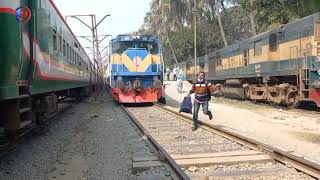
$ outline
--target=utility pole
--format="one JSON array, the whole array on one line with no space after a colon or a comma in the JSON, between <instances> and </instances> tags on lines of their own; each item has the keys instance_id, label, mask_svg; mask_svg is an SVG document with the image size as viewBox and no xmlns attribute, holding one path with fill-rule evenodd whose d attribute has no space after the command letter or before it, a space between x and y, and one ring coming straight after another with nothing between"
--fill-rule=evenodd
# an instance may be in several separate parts
<instances>
[{"instance_id":1,"label":"utility pole","mask_svg":"<svg viewBox=\"0 0 320 180\"><path fill-rule=\"evenodd\" d=\"M196 19L196 15L197 11L196 6L196 0L194 0L194 59L195 71L194 69L195 73L194 71L195 75L195 80L197 76L197 34Z\"/></svg>"},{"instance_id":2,"label":"utility pole","mask_svg":"<svg viewBox=\"0 0 320 180\"><path fill-rule=\"evenodd\" d=\"M90 29L92 33L92 41L89 39L90 38L84 37L85 38L91 42L92 42L93 59L93 62L94 68L96 71L96 80L95 78L96 86L96 94L95 92L96 98L100 94L99 90L101 89L103 81L103 79L98 79L98 75L101 74L102 76L103 69L102 71L101 55L99 51L99 45L103 40L103 39L99 41L98 39L98 35L97 28L105 19L107 17L111 15L109 14L105 15L97 24L96 21L96 15L94 14L89 14L85 15L71 15L65 16L65 20L68 17L74 18L81 22L84 25ZM78 17L90 17L91 19L91 26L86 23L81 19Z\"/></svg>"}]
</instances>

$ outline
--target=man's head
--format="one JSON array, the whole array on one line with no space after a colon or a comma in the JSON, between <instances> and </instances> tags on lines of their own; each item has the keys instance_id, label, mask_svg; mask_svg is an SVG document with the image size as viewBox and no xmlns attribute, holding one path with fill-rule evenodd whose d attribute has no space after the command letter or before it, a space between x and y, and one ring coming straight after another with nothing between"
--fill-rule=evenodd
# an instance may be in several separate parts
<instances>
[{"instance_id":1,"label":"man's head","mask_svg":"<svg viewBox=\"0 0 320 180\"><path fill-rule=\"evenodd\" d=\"M205 76L205 73L202 71L198 73L198 79L200 80L204 80Z\"/></svg>"}]
</instances>

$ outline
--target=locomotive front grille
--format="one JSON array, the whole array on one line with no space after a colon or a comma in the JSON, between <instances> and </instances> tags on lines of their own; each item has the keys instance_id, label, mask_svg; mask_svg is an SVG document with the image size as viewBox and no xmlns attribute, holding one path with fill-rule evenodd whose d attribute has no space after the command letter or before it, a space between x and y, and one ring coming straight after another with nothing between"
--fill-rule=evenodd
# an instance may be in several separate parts
<instances>
[{"instance_id":1,"label":"locomotive front grille","mask_svg":"<svg viewBox=\"0 0 320 180\"><path fill-rule=\"evenodd\" d=\"M143 89L143 85L141 81L139 80L135 80L132 85L133 89L138 92L139 92Z\"/></svg>"}]
</instances>

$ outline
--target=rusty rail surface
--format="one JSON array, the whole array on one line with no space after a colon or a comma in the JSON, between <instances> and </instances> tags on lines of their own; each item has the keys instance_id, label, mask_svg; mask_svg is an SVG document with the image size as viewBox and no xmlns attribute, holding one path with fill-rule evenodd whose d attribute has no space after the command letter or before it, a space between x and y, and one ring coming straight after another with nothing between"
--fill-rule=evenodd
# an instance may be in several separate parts
<instances>
[{"instance_id":1,"label":"rusty rail surface","mask_svg":"<svg viewBox=\"0 0 320 180\"><path fill-rule=\"evenodd\" d=\"M142 125L129 110L128 110L122 105L121 104L122 109L135 124L140 130L150 141L159 151L164 157L179 177L180 178L184 180L191 180L185 172L181 170L181 168L174 160L162 147L148 132Z\"/></svg>"}]
</instances>

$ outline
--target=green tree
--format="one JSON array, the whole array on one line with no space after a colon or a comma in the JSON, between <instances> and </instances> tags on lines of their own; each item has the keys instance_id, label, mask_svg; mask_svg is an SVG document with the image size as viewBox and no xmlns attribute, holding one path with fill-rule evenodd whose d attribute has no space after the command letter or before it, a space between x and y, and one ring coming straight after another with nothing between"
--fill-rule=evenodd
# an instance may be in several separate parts
<instances>
[{"instance_id":1,"label":"green tree","mask_svg":"<svg viewBox=\"0 0 320 180\"><path fill-rule=\"evenodd\" d=\"M233 43L279 26L320 11L320 0L152 0L150 12L146 14L144 26L142 26L141 31L159 36L163 44L165 61L174 61L174 54L178 62L193 58L193 30L194 4L196 1L197 17L197 56L201 56L221 48L229 43Z\"/></svg>"}]
</instances>

